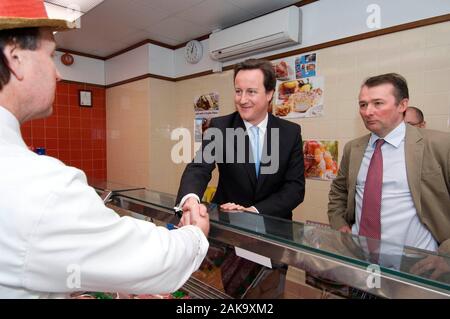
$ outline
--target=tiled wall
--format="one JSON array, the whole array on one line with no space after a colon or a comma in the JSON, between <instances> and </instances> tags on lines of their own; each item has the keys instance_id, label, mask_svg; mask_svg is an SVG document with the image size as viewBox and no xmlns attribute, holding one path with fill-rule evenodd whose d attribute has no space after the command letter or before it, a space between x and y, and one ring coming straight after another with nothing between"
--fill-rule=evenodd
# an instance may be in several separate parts
<instances>
[{"instance_id":1,"label":"tiled wall","mask_svg":"<svg viewBox=\"0 0 450 319\"><path fill-rule=\"evenodd\" d=\"M52 115L45 119L35 120L24 123L21 128L24 139L27 145L35 148L42 147L46 148L46 154L59 159L68 165L82 169L89 179L106 179L106 133L105 89L100 87L64 82L58 82L56 92L56 96ZM79 89L92 91L93 108L79 107L78 94Z\"/></svg>"}]
</instances>

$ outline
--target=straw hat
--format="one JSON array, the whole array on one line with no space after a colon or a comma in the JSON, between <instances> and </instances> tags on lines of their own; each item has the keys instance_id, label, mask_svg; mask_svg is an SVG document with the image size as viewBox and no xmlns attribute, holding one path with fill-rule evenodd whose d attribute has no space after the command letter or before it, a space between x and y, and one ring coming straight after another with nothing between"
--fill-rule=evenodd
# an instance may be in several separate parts
<instances>
[{"instance_id":1,"label":"straw hat","mask_svg":"<svg viewBox=\"0 0 450 319\"><path fill-rule=\"evenodd\" d=\"M23 28L36 27L49 28L60 31L74 28L75 24L65 20L57 19L49 19L45 8L43 0L0 0L0 30Z\"/></svg>"}]
</instances>

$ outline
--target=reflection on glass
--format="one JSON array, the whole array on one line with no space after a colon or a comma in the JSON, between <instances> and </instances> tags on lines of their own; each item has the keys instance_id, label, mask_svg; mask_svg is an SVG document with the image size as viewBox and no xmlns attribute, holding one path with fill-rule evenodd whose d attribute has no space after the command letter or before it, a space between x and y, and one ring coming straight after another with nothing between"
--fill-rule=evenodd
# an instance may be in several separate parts
<instances>
[{"instance_id":1,"label":"reflection on glass","mask_svg":"<svg viewBox=\"0 0 450 319\"><path fill-rule=\"evenodd\" d=\"M221 211L216 204L209 204L208 209L211 223L215 223L269 239L306 251L345 262L364 269L373 264L379 265L382 272L398 276L407 281L418 281L422 284L428 285L450 292L450 257L410 247L340 232L314 225L307 225L274 217L244 212L236 212L232 213ZM122 196L165 208L172 209L175 204L175 196L170 194L146 190L137 190L119 193ZM317 259L308 260L306 254L302 262L305 270L312 273L319 272L322 277L328 271L317 264ZM330 269L328 279L338 281L343 279L339 269ZM351 281L355 281L359 278L352 278ZM366 280L367 276L359 280Z\"/></svg>"}]
</instances>

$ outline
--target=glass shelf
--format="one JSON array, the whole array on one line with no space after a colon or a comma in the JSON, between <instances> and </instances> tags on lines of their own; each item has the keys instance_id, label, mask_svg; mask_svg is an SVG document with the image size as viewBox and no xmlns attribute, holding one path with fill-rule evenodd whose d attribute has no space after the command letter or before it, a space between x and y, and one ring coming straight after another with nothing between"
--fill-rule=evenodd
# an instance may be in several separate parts
<instances>
[{"instance_id":1,"label":"glass shelf","mask_svg":"<svg viewBox=\"0 0 450 319\"><path fill-rule=\"evenodd\" d=\"M450 296L450 257L410 247L339 232L325 227L294 222L274 217L244 212L235 212L231 213L220 211L216 204L209 204L208 208L211 224L251 235L264 241L268 241L328 260L332 260L346 267L350 266L356 269L365 270L366 276L359 280L366 280L368 268L375 265L379 267L381 274L415 285L424 286L442 292L445 296ZM163 208L172 210L176 199L174 195L143 189L145 190L120 191L116 195ZM314 272L314 268L320 268L320 276L327 274L329 280L341 281L343 274L336 266L328 271L323 267L313 263L308 271ZM438 272L427 268L434 262L438 268ZM351 278L346 281L358 280L358 278Z\"/></svg>"}]
</instances>

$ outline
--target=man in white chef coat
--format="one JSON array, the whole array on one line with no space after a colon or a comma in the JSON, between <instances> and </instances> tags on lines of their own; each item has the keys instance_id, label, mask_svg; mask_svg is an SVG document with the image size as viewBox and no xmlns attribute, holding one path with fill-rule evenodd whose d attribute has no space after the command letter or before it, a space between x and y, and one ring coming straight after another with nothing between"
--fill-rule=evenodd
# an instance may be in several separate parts
<instances>
[{"instance_id":1,"label":"man in white chef coat","mask_svg":"<svg viewBox=\"0 0 450 319\"><path fill-rule=\"evenodd\" d=\"M28 150L21 136L20 124L28 120L42 118L51 115L56 83L61 78L53 62L55 44L52 31L68 29L72 26L64 20L48 19L42 0L2 0L0 7L0 202L0 298L34 298L67 296L71 291L115 291L129 293L169 293L179 288L199 266L207 252L209 224L207 213L191 215L187 225L171 231L148 222L127 217L120 217L113 211L105 206L95 190L87 185L85 173L75 168L66 166L57 159L46 156L40 156Z\"/></svg>"}]
</instances>

